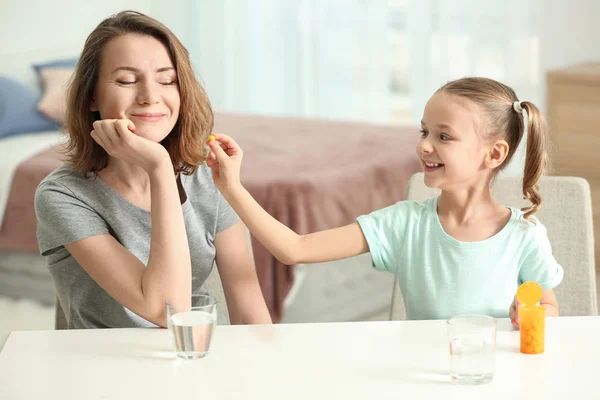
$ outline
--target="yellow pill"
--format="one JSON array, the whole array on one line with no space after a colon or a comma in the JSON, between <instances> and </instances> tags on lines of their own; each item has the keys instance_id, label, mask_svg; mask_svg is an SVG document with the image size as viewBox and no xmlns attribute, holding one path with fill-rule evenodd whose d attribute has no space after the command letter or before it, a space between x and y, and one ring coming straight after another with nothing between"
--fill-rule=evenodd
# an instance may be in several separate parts
<instances>
[{"instance_id":1,"label":"yellow pill","mask_svg":"<svg viewBox=\"0 0 600 400\"><path fill-rule=\"evenodd\" d=\"M208 141L212 141L216 140L215 136L214 135L210 135L208 138Z\"/></svg>"}]
</instances>

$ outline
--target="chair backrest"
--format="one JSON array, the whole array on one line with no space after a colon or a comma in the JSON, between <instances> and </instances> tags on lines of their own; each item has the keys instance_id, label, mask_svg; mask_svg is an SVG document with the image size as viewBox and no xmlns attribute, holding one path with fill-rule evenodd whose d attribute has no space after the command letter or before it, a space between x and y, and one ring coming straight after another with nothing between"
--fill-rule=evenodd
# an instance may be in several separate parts
<instances>
[{"instance_id":1,"label":"chair backrest","mask_svg":"<svg viewBox=\"0 0 600 400\"><path fill-rule=\"evenodd\" d=\"M547 229L554 256L565 272L563 281L555 290L560 307L560 313L565 316L584 315L597 315L598 308L596 286L596 278L594 256L594 236L592 222L592 210L590 188L586 180L582 178L572 177L542 176L539 183L543 203L541 210L536 215ZM492 194L497 201L505 205L519 208L529 205L529 202L523 199L521 178L498 176L492 187ZM428 188L423 182L423 173L417 173L409 179L407 200L421 201L439 194L439 190ZM392 320L405 319L404 305L396 277L394 283L390 316Z\"/></svg>"}]
</instances>

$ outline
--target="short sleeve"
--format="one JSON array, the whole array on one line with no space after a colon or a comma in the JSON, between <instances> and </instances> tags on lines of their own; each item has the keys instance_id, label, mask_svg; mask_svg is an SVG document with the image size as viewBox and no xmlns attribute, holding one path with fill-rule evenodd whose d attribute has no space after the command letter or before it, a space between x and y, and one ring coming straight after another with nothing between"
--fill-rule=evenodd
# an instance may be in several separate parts
<instances>
[{"instance_id":1,"label":"short sleeve","mask_svg":"<svg viewBox=\"0 0 600 400\"><path fill-rule=\"evenodd\" d=\"M35 209L37 220L37 235L40 252L43 256L51 255L66 244L75 242L88 237L109 233L108 225L102 217L93 209L74 195L72 191L60 183L53 181L44 181L37 189L35 195Z\"/></svg>"},{"instance_id":2,"label":"short sleeve","mask_svg":"<svg viewBox=\"0 0 600 400\"><path fill-rule=\"evenodd\" d=\"M224 230L230 227L234 224L240 220L240 219L236 212L232 208L219 191L218 191L218 203L216 225L216 233Z\"/></svg>"},{"instance_id":3,"label":"short sleeve","mask_svg":"<svg viewBox=\"0 0 600 400\"><path fill-rule=\"evenodd\" d=\"M555 259L552 253L551 245L547 236L546 228L537 219L535 226L530 227L532 233L528 239L524 253L525 255L520 266L519 277L519 284L529 281L537 282L541 286L543 290L549 290L554 288L559 285L563 278L564 272L562 268Z\"/></svg>"},{"instance_id":4,"label":"short sleeve","mask_svg":"<svg viewBox=\"0 0 600 400\"><path fill-rule=\"evenodd\" d=\"M373 267L378 270L396 273L399 264L397 255L398 247L405 242L406 226L412 218L411 215L413 211L414 202L405 201L373 212L369 214L360 216L357 219L368 245L372 260Z\"/></svg>"}]
</instances>

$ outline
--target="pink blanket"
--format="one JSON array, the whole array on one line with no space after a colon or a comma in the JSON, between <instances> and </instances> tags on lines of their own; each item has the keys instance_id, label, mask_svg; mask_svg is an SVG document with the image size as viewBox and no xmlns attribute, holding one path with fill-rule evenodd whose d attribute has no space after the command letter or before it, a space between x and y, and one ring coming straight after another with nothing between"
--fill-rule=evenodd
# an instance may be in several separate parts
<instances>
[{"instance_id":1,"label":"pink blanket","mask_svg":"<svg viewBox=\"0 0 600 400\"><path fill-rule=\"evenodd\" d=\"M392 204L405 198L408 178L420 169L414 149L420 136L417 128L374 125L369 124L288 118L226 114L216 114L215 119L215 132L230 134L244 150L242 180L247 189L270 214L297 232L302 234L349 224L358 216ZM33 198L36 187L43 178L61 164L61 156L56 148L41 152L22 163L15 172L5 215L0 231L0 249L38 251L35 229L36 221L33 206ZM284 266L268 253L261 244L253 240L254 252L259 280L268 306L275 322L281 319L283 311L282 306L293 282L293 270L291 266Z\"/></svg>"},{"instance_id":2,"label":"pink blanket","mask_svg":"<svg viewBox=\"0 0 600 400\"><path fill-rule=\"evenodd\" d=\"M227 114L217 116L214 132L230 134L244 150L242 181L247 189L270 214L298 233L303 234L340 226L353 222L358 216L390 205L405 198L408 179L421 169L414 149L420 138L418 128L386 126L355 123L276 117L265 117ZM282 304L293 283L292 267L284 266L268 253L257 241L253 240L254 252L258 275L265 298L274 320L278 321L283 314Z\"/></svg>"},{"instance_id":3,"label":"pink blanket","mask_svg":"<svg viewBox=\"0 0 600 400\"><path fill-rule=\"evenodd\" d=\"M38 153L21 163L15 171L12 181L3 221L0 230L0 250L31 251L39 252L36 234L36 218L34 208L34 199L35 191L40 182L51 172L61 165L63 157L58 147L53 147Z\"/></svg>"}]
</instances>

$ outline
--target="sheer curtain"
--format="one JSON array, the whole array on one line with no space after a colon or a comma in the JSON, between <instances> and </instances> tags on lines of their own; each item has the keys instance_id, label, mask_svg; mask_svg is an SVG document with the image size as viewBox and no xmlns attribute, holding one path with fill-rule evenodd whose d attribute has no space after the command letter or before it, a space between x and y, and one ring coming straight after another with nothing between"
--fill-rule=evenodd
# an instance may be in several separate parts
<instances>
[{"instance_id":1,"label":"sheer curtain","mask_svg":"<svg viewBox=\"0 0 600 400\"><path fill-rule=\"evenodd\" d=\"M542 71L540 67L540 49L541 25L539 11L541 0L532 0L525 2L518 0L508 0L500 2L484 2L473 0L423 0L411 2L407 12L410 68L409 73L411 108L414 123L419 123L425 104L433 92L447 81L465 76L483 76L496 79L511 86L516 92L519 99L541 104ZM507 174L519 174L524 167L524 139L512 162L507 169Z\"/></svg>"},{"instance_id":2,"label":"sheer curtain","mask_svg":"<svg viewBox=\"0 0 600 400\"><path fill-rule=\"evenodd\" d=\"M433 92L447 81L469 75L484 76L496 79L512 86L521 98L540 103L539 89L542 79L540 65L540 34L541 28L539 10L541 0L532 0L525 2L518 0L507 0L500 2L484 2L472 0L422 0L417 2L411 2L408 14L408 31L410 47L410 80L412 105L415 111L415 121L420 118L417 111L423 109L428 98Z\"/></svg>"},{"instance_id":3,"label":"sheer curtain","mask_svg":"<svg viewBox=\"0 0 600 400\"><path fill-rule=\"evenodd\" d=\"M600 57L600 47L594 42L600 31L595 18L600 14L600 3L593 0L517 0L491 1L463 0L237 0L205 1L188 0L185 15L184 39L216 110L238 112L359 120L399 124L418 124L427 99L438 87L449 80L468 75L486 76L497 79L513 87L520 99L532 101L544 110L545 70ZM520 152L512 171L520 171L523 165Z\"/></svg>"},{"instance_id":4,"label":"sheer curtain","mask_svg":"<svg viewBox=\"0 0 600 400\"><path fill-rule=\"evenodd\" d=\"M190 20L192 32L188 37L188 44L199 73L217 109L268 114L280 114L342 119L359 119L385 122L389 117L389 106L387 97L388 73L391 60L387 45L387 1L309 0L290 1L270 0L257 1L245 0L225 0L218 2L192 2Z\"/></svg>"},{"instance_id":5,"label":"sheer curtain","mask_svg":"<svg viewBox=\"0 0 600 400\"><path fill-rule=\"evenodd\" d=\"M523 99L543 104L545 70L586 59L599 59L600 49L594 42L600 31L595 19L600 13L600 3L593 0L506 0L501 2L469 0L237 0L205 1L188 0L183 16L186 29L182 28L179 19L177 28L191 52L196 66L217 108L238 111L389 121L401 120L405 115L394 111L409 108L411 122L417 122L426 100L436 88L448 80L467 75L483 75L498 79L512 86Z\"/></svg>"}]
</instances>

